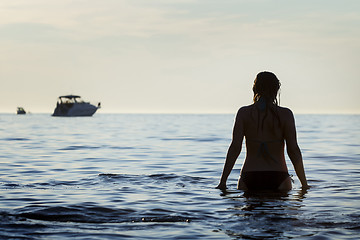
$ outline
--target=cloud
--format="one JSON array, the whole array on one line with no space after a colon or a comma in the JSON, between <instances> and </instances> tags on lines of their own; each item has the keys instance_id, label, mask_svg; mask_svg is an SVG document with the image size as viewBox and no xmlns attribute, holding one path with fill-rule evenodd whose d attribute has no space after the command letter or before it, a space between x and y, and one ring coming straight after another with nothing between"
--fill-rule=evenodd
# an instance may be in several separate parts
<instances>
[{"instance_id":1,"label":"cloud","mask_svg":"<svg viewBox=\"0 0 360 240\"><path fill-rule=\"evenodd\" d=\"M237 101L246 102L252 79L259 70L273 70L284 79L284 86L294 86L288 88L290 98L300 88L313 85L324 86L325 82L335 77L346 76L348 86L357 84L351 80L356 78L360 47L359 18L356 9L359 4L352 2L353 7L341 4L336 1L326 1L312 2L250 0L218 2L213 0L205 1L170 1L120 0L94 1L71 0L59 1L40 0L24 1L15 0L0 2L0 31L2 78L9 82L7 89L16 89L16 83L24 82L24 76L36 86L48 86L48 95L64 94L68 87L74 93L102 94L105 99L116 108L116 102L132 99L127 105L136 108L142 107L143 99L133 99L133 92L146 99L145 104L163 109L171 107L172 102L180 108L190 107L203 109L206 103L221 109ZM334 94L339 86L328 85L328 92ZM307 89L310 101L316 94L315 89ZM184 93L187 100L179 100ZM284 94L285 102L290 99ZM302 101L295 101L300 107ZM50 78L54 83L47 84ZM165 102L161 96L167 96ZM326 71L326 79L322 77Z\"/></svg>"}]
</instances>

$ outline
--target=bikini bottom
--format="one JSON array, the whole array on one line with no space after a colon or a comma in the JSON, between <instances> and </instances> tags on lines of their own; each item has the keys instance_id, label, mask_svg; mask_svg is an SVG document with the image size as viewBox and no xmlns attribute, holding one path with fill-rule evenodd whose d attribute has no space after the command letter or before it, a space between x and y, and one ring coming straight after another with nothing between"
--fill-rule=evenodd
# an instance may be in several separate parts
<instances>
[{"instance_id":1,"label":"bikini bottom","mask_svg":"<svg viewBox=\"0 0 360 240\"><path fill-rule=\"evenodd\" d=\"M248 190L277 190L282 183L290 176L288 172L278 171L250 171L248 172L242 172L241 177L240 179L245 183Z\"/></svg>"}]
</instances>

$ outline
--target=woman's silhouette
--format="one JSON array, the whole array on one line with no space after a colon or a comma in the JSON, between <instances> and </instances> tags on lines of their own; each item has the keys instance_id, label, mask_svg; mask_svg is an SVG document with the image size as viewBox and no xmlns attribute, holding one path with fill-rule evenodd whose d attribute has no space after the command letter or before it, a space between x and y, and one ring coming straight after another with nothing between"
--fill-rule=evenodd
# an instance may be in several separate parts
<instances>
[{"instance_id":1,"label":"woman's silhouette","mask_svg":"<svg viewBox=\"0 0 360 240\"><path fill-rule=\"evenodd\" d=\"M297 141L295 123L293 114L290 109L279 107L276 97L280 88L280 83L275 74L268 72L260 72L256 77L253 87L254 97L254 104L243 107L238 110L233 130L233 138L227 154L223 171L220 182L217 188L224 190L226 189L226 181L241 151L244 136L246 140L246 158L242 167L241 173L238 184L238 189L247 190L274 190L287 191L291 189L291 179L289 175L285 160L284 150L286 142L288 154L303 188L308 188L302 157Z\"/></svg>"}]
</instances>

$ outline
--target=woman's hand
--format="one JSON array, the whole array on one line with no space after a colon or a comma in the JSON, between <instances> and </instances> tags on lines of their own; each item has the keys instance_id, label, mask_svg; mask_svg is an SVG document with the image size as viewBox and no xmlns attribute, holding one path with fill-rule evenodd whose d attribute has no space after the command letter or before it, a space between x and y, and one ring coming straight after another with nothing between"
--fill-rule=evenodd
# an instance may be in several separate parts
<instances>
[{"instance_id":1,"label":"woman's hand","mask_svg":"<svg viewBox=\"0 0 360 240\"><path fill-rule=\"evenodd\" d=\"M216 189L225 190L227 189L226 184L227 183L220 182L218 186L217 185Z\"/></svg>"}]
</instances>

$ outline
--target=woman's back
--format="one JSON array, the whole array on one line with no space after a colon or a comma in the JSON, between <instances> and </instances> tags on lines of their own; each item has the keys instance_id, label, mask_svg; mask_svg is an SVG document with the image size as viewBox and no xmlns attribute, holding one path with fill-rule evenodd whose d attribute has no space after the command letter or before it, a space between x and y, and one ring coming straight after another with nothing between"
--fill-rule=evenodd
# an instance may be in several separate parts
<instances>
[{"instance_id":1,"label":"woman's back","mask_svg":"<svg viewBox=\"0 0 360 240\"><path fill-rule=\"evenodd\" d=\"M243 119L243 124L244 134L246 141L246 159L242 171L287 171L284 153L284 126L286 123L286 118L284 113L286 109L273 105L271 110L268 108L262 111L258 109L257 105L255 104L242 108L239 112L240 117Z\"/></svg>"}]
</instances>

